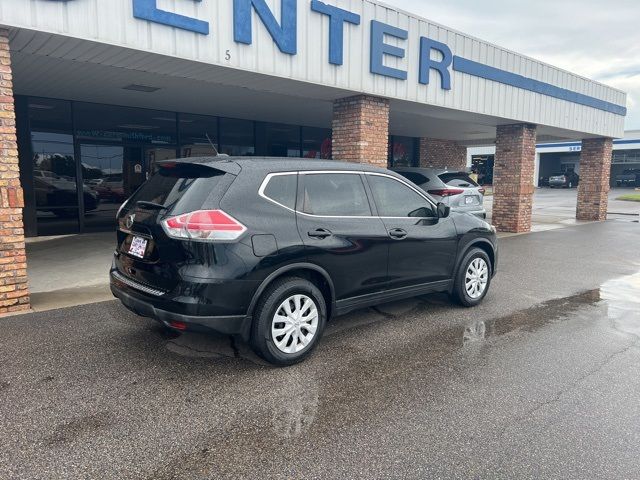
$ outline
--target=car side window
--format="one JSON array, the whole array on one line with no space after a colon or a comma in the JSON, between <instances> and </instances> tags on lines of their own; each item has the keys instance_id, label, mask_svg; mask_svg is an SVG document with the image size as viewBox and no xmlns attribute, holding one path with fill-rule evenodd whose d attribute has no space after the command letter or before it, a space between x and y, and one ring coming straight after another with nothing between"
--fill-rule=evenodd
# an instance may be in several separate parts
<instances>
[{"instance_id":1,"label":"car side window","mask_svg":"<svg viewBox=\"0 0 640 480\"><path fill-rule=\"evenodd\" d=\"M381 217L437 217L437 213L433 205L415 191L399 181L388 177L376 175L366 175L370 185L378 212Z\"/></svg>"},{"instance_id":2,"label":"car side window","mask_svg":"<svg viewBox=\"0 0 640 480\"><path fill-rule=\"evenodd\" d=\"M284 175L275 175L271 177L263 193L268 198L282 205L291 209L295 209L297 192L297 174L288 174Z\"/></svg>"},{"instance_id":3,"label":"car side window","mask_svg":"<svg viewBox=\"0 0 640 480\"><path fill-rule=\"evenodd\" d=\"M322 216L371 216L371 210L360 174L322 173L320 174L307 174L302 176L304 182L303 201L303 213Z\"/></svg>"}]
</instances>

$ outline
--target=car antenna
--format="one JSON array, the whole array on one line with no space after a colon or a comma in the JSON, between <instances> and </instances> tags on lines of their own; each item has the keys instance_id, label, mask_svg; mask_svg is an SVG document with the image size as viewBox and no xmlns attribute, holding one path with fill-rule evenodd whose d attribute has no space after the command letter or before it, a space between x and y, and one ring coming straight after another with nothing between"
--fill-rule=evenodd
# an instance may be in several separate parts
<instances>
[{"instance_id":1,"label":"car antenna","mask_svg":"<svg viewBox=\"0 0 640 480\"><path fill-rule=\"evenodd\" d=\"M205 132L205 135L208 141L213 149L215 153L215 156L219 156L220 155L217 149L212 141L209 136L208 133Z\"/></svg>"}]
</instances>

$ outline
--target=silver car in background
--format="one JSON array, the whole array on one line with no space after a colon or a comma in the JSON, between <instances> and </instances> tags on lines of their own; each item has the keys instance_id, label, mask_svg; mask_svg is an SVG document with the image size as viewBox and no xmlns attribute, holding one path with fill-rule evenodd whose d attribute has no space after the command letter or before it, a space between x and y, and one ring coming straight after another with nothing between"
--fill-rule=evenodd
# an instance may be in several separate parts
<instances>
[{"instance_id":1,"label":"silver car in background","mask_svg":"<svg viewBox=\"0 0 640 480\"><path fill-rule=\"evenodd\" d=\"M411 181L429 194L437 201L449 206L454 211L470 213L484 219L487 215L483 203L485 189L478 185L467 173L462 171L428 168L406 167L395 167L391 169Z\"/></svg>"}]
</instances>

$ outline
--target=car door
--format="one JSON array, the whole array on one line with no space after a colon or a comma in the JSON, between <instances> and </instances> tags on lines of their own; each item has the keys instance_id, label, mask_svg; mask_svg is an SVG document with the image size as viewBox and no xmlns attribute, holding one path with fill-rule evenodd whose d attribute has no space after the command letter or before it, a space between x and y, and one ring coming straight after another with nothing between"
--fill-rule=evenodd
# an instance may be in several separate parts
<instances>
[{"instance_id":1,"label":"car door","mask_svg":"<svg viewBox=\"0 0 640 480\"><path fill-rule=\"evenodd\" d=\"M300 172L297 208L297 225L307 251L308 261L320 266L329 273L333 282L337 300L370 294L384 289L387 273L387 232L382 221L373 215L362 176L359 172Z\"/></svg>"},{"instance_id":2,"label":"car door","mask_svg":"<svg viewBox=\"0 0 640 480\"><path fill-rule=\"evenodd\" d=\"M452 278L457 249L457 234L453 220L449 218L438 218L437 209L434 203L427 199L418 189L395 177L376 173L367 173L366 178L370 187L377 211L387 231L387 242L389 246L388 285L389 290L418 285L447 281Z\"/></svg>"}]
</instances>

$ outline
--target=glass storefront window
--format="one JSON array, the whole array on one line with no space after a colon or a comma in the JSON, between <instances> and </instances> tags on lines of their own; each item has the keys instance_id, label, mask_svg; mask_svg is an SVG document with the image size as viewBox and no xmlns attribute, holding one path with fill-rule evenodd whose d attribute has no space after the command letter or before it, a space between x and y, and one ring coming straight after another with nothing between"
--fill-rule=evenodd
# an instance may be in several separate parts
<instances>
[{"instance_id":1,"label":"glass storefront window","mask_svg":"<svg viewBox=\"0 0 640 480\"><path fill-rule=\"evenodd\" d=\"M28 116L29 133L19 130L26 144L30 135L31 148L21 148L21 177L25 185L25 202L32 215L27 218L29 231L42 235L55 235L97 230L105 231L115 228L115 213L123 201L157 170L156 162L179 157L212 156L217 152L233 156L259 155L284 157L331 158L331 129L320 128L145 109L31 97L20 97L23 102L20 113Z\"/></svg>"},{"instance_id":2,"label":"glass storefront window","mask_svg":"<svg viewBox=\"0 0 640 480\"><path fill-rule=\"evenodd\" d=\"M254 121L225 118L220 118L220 136L219 140L220 146L220 152L232 156L246 156L255 155L255 146Z\"/></svg>"},{"instance_id":3,"label":"glass storefront window","mask_svg":"<svg viewBox=\"0 0 640 480\"><path fill-rule=\"evenodd\" d=\"M175 145L177 136L176 125L176 114L172 112L135 108L77 102L73 104L77 139L84 141L91 141L114 144L118 143L137 144Z\"/></svg>"},{"instance_id":4,"label":"glass storefront window","mask_svg":"<svg viewBox=\"0 0 640 480\"><path fill-rule=\"evenodd\" d=\"M217 117L199 115L183 114L179 114L179 123L181 145L180 150L180 156L184 158L188 157L209 156L216 155L216 151L219 147L218 142L218 121Z\"/></svg>"},{"instance_id":5,"label":"glass storefront window","mask_svg":"<svg viewBox=\"0 0 640 480\"><path fill-rule=\"evenodd\" d=\"M266 156L277 157L300 157L300 127L292 125L273 123L268 123L258 122L256 125L256 132L257 154Z\"/></svg>"},{"instance_id":6,"label":"glass storefront window","mask_svg":"<svg viewBox=\"0 0 640 480\"><path fill-rule=\"evenodd\" d=\"M394 136L396 135L390 137L389 148L389 165L395 167L403 166L412 167L418 165L418 151L417 140L412 137Z\"/></svg>"},{"instance_id":7,"label":"glass storefront window","mask_svg":"<svg viewBox=\"0 0 640 480\"><path fill-rule=\"evenodd\" d=\"M33 177L37 227L38 235L53 235L77 232L79 228L78 217L79 213L76 174L76 164L72 131L71 106L70 102L49 99L31 98L28 106L33 158Z\"/></svg>"},{"instance_id":8,"label":"glass storefront window","mask_svg":"<svg viewBox=\"0 0 640 480\"><path fill-rule=\"evenodd\" d=\"M312 127L302 127L302 156L305 158L330 159L332 158L332 134L331 129L318 128Z\"/></svg>"}]
</instances>

